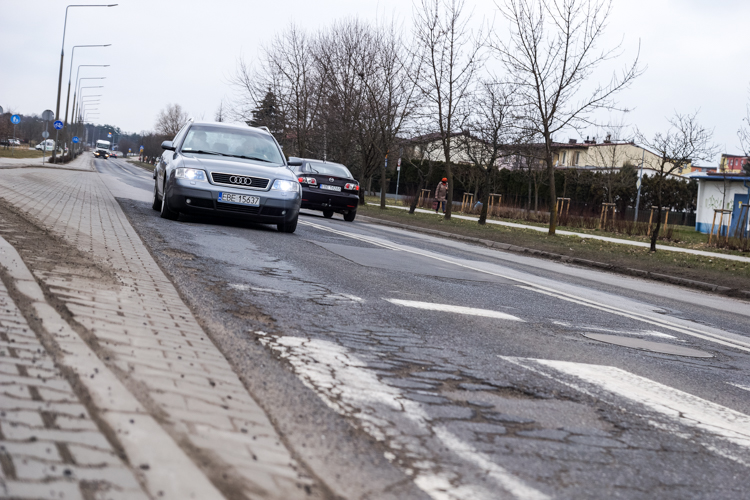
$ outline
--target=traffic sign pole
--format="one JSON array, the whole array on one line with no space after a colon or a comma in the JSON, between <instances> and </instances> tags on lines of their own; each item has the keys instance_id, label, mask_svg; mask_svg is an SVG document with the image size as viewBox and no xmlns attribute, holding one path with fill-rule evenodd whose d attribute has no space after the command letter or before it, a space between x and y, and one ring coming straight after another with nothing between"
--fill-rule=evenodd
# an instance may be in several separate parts
<instances>
[{"instance_id":1,"label":"traffic sign pole","mask_svg":"<svg viewBox=\"0 0 750 500\"><path fill-rule=\"evenodd\" d=\"M16 136L15 135L16 124L20 123L20 116L17 114L15 114L11 116L11 121L13 125L13 142L15 143ZM14 156L14 152L13 147L16 144L12 144L14 145L11 145L11 156Z\"/></svg>"}]
</instances>

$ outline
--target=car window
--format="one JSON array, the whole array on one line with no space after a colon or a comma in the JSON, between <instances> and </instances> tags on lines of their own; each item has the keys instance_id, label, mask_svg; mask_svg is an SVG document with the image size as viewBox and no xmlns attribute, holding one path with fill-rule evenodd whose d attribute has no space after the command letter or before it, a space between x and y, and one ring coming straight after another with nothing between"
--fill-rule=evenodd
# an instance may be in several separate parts
<instances>
[{"instance_id":1,"label":"car window","mask_svg":"<svg viewBox=\"0 0 750 500\"><path fill-rule=\"evenodd\" d=\"M236 157L259 160L271 163L285 165L284 160L274 140L268 135L249 129L242 129L203 125L194 125L188 132L181 149L183 153L193 152L197 153Z\"/></svg>"},{"instance_id":2,"label":"car window","mask_svg":"<svg viewBox=\"0 0 750 500\"><path fill-rule=\"evenodd\" d=\"M184 137L190 125L190 123L186 123L181 129L174 138L172 142L176 147L179 143Z\"/></svg>"},{"instance_id":3,"label":"car window","mask_svg":"<svg viewBox=\"0 0 750 500\"><path fill-rule=\"evenodd\" d=\"M352 178L351 174L345 166L336 163L320 162L306 162L306 171L314 174L331 175L341 177Z\"/></svg>"}]
</instances>

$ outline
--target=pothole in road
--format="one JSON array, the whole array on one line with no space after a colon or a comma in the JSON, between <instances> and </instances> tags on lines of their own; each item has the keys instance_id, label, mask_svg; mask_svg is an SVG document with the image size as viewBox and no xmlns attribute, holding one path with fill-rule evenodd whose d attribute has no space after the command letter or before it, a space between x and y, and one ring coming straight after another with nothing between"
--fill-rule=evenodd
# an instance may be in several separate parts
<instances>
[{"instance_id":1,"label":"pothole in road","mask_svg":"<svg viewBox=\"0 0 750 500\"><path fill-rule=\"evenodd\" d=\"M637 349L653 352L680 356L704 358L713 358L714 356L708 352L672 344L644 340L635 338L612 335L600 334L591 334L587 333L582 335L587 338L601 342Z\"/></svg>"}]
</instances>

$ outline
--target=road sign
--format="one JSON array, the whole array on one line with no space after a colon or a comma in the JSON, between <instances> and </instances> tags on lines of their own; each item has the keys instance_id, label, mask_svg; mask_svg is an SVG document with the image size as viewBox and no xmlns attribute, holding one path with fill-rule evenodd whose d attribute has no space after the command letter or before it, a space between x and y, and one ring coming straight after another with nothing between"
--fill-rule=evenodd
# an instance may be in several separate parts
<instances>
[{"instance_id":1,"label":"road sign","mask_svg":"<svg viewBox=\"0 0 750 500\"><path fill-rule=\"evenodd\" d=\"M45 121L52 121L54 118L54 113L51 111L53 110L45 110L42 114L42 119Z\"/></svg>"},{"instance_id":2,"label":"road sign","mask_svg":"<svg viewBox=\"0 0 750 500\"><path fill-rule=\"evenodd\" d=\"M112 137L112 133L110 132L108 132L108 138L111 138Z\"/></svg>"},{"instance_id":3,"label":"road sign","mask_svg":"<svg viewBox=\"0 0 750 500\"><path fill-rule=\"evenodd\" d=\"M56 120L53 124L53 125L56 130L60 130L62 129L64 125L62 121L58 120Z\"/></svg>"},{"instance_id":4,"label":"road sign","mask_svg":"<svg viewBox=\"0 0 750 500\"><path fill-rule=\"evenodd\" d=\"M78 144L80 140L79 137L75 136L72 138L72 142Z\"/></svg>"},{"instance_id":5,"label":"road sign","mask_svg":"<svg viewBox=\"0 0 750 500\"><path fill-rule=\"evenodd\" d=\"M129 148L128 151L128 153L131 153L131 148Z\"/></svg>"},{"instance_id":6,"label":"road sign","mask_svg":"<svg viewBox=\"0 0 750 500\"><path fill-rule=\"evenodd\" d=\"M140 147L141 152L142 151L144 150L144 146L142 144Z\"/></svg>"},{"instance_id":7,"label":"road sign","mask_svg":"<svg viewBox=\"0 0 750 500\"><path fill-rule=\"evenodd\" d=\"M19 115L15 114L11 116L11 123L16 124L20 123L21 120Z\"/></svg>"},{"instance_id":8,"label":"road sign","mask_svg":"<svg viewBox=\"0 0 750 500\"><path fill-rule=\"evenodd\" d=\"M46 139L49 137L49 132L45 130L45 131L42 132L42 136L45 140Z\"/></svg>"}]
</instances>

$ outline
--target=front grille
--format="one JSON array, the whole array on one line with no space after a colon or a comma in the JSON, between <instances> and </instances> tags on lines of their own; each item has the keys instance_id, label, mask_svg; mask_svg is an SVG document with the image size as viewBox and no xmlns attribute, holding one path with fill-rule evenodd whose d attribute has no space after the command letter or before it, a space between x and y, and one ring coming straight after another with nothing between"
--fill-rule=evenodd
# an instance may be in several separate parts
<instances>
[{"instance_id":1,"label":"front grille","mask_svg":"<svg viewBox=\"0 0 750 500\"><path fill-rule=\"evenodd\" d=\"M211 176L214 183L229 185L246 188L266 189L270 181L269 179L231 174L211 172Z\"/></svg>"},{"instance_id":2,"label":"front grille","mask_svg":"<svg viewBox=\"0 0 750 500\"><path fill-rule=\"evenodd\" d=\"M236 212L252 214L258 214L260 211L260 207L255 207L243 205L226 203L216 201L216 205L218 210L220 210Z\"/></svg>"}]
</instances>

